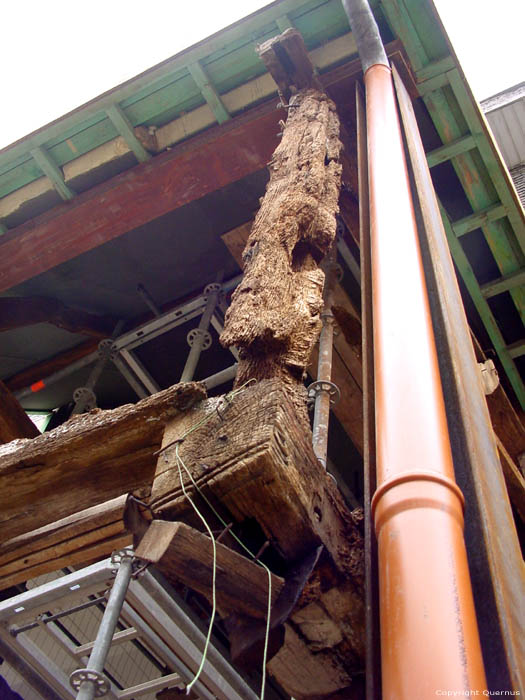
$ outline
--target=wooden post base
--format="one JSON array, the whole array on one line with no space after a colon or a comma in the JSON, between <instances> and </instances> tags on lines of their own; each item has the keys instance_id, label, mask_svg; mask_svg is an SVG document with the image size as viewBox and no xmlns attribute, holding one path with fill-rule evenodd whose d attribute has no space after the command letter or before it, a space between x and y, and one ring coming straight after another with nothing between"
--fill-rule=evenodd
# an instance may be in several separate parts
<instances>
[{"instance_id":1,"label":"wooden post base","mask_svg":"<svg viewBox=\"0 0 525 700\"><path fill-rule=\"evenodd\" d=\"M236 522L255 520L278 553L289 563L300 560L322 543L325 550L286 625L285 644L268 665L269 672L296 698L327 695L351 686L353 673L363 668L364 641L363 574L363 549L359 514L348 511L335 483L315 458L310 440L283 383L278 380L266 380L246 387L230 401L220 398L206 399L167 424L163 440L163 452L159 455L150 503L158 518L183 520L196 524L193 509L181 487L180 467L185 488L215 530L219 524L197 492L182 465L186 467L205 496Z\"/></svg>"}]
</instances>

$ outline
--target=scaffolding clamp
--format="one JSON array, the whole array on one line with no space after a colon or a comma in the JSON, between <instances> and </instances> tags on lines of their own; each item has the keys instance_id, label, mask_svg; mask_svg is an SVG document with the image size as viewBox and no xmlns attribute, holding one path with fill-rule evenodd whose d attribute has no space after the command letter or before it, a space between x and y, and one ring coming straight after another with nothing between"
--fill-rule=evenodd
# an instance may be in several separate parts
<instances>
[{"instance_id":1,"label":"scaffolding clamp","mask_svg":"<svg viewBox=\"0 0 525 700\"><path fill-rule=\"evenodd\" d=\"M330 403L332 407L339 403L341 396L340 388L333 382L325 380L317 380L310 384L307 389L308 393L308 398L310 401L314 401L318 394L326 392L330 395Z\"/></svg>"}]
</instances>

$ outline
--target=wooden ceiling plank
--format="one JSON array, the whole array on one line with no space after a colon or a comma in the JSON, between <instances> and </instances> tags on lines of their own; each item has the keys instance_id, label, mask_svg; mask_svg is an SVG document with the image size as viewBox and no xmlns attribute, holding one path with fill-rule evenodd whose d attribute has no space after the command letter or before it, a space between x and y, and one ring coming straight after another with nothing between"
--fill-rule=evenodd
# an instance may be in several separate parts
<instances>
[{"instance_id":1,"label":"wooden ceiling plank","mask_svg":"<svg viewBox=\"0 0 525 700\"><path fill-rule=\"evenodd\" d=\"M194 81L201 92L202 95L212 110L219 124L231 119L231 116L205 70L199 61L197 61L188 65L188 70Z\"/></svg>"},{"instance_id":2,"label":"wooden ceiling plank","mask_svg":"<svg viewBox=\"0 0 525 700\"><path fill-rule=\"evenodd\" d=\"M106 114L119 134L123 137L129 147L133 152L138 161L142 163L147 161L151 158L151 154L146 150L135 134L133 127L122 109L118 104L114 104L106 109Z\"/></svg>"},{"instance_id":3,"label":"wooden ceiling plank","mask_svg":"<svg viewBox=\"0 0 525 700\"><path fill-rule=\"evenodd\" d=\"M76 197L74 201L56 208L19 227L3 238L0 247L0 289L3 291L130 231L197 199L232 183L265 167L277 143L279 113L272 102L208 131L195 139L132 169Z\"/></svg>"},{"instance_id":4,"label":"wooden ceiling plank","mask_svg":"<svg viewBox=\"0 0 525 700\"><path fill-rule=\"evenodd\" d=\"M48 152L42 146L37 146L29 152L41 170L49 179L60 196L65 201L72 200L75 196L75 192L65 183L64 176L61 170L52 159Z\"/></svg>"},{"instance_id":5,"label":"wooden ceiling plank","mask_svg":"<svg viewBox=\"0 0 525 700\"><path fill-rule=\"evenodd\" d=\"M39 323L49 323L70 332L94 337L100 339L110 335L116 323L116 319L105 316L101 316L70 308L57 299L37 296L33 297L0 297L0 332Z\"/></svg>"}]
</instances>

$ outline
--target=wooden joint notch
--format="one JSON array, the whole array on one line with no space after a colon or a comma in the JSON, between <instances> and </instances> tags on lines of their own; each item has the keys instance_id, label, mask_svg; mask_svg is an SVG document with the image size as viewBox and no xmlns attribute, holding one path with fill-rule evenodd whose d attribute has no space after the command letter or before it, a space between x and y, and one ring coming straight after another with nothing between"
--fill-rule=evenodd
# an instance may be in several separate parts
<instances>
[{"instance_id":1,"label":"wooden joint notch","mask_svg":"<svg viewBox=\"0 0 525 700\"><path fill-rule=\"evenodd\" d=\"M280 93L287 103L294 93L306 88L313 88L323 91L322 86L315 73L315 69L310 59L301 34L297 29L289 28L280 35L261 44L257 49L258 54L275 80Z\"/></svg>"}]
</instances>

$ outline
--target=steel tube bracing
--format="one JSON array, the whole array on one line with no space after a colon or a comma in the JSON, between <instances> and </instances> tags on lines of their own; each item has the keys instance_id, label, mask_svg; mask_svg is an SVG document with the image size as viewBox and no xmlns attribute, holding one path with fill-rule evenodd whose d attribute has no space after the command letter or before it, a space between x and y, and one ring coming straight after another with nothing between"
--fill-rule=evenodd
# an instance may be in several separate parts
<instances>
[{"instance_id":1,"label":"steel tube bracing","mask_svg":"<svg viewBox=\"0 0 525 700\"><path fill-rule=\"evenodd\" d=\"M463 496L456 485L432 324L391 74L367 0L343 0L352 28L356 30L359 54L365 73L372 267L377 488L371 504L378 544L381 627L382 693L385 700L434 697L437 690L448 689L462 693L486 690L486 685L463 534ZM403 274L399 276L399 260L403 265Z\"/></svg>"},{"instance_id":2,"label":"steel tube bracing","mask_svg":"<svg viewBox=\"0 0 525 700\"><path fill-rule=\"evenodd\" d=\"M334 245L326 257L324 266L325 276L325 281L323 293L323 310L321 314L322 326L319 342L317 381L313 384L315 395L313 430L313 449L318 459L326 470L329 420L333 385L331 381L334 326L334 318L332 310L335 282L336 254Z\"/></svg>"},{"instance_id":3,"label":"steel tube bracing","mask_svg":"<svg viewBox=\"0 0 525 700\"><path fill-rule=\"evenodd\" d=\"M206 306L207 298L204 293L192 299L124 334L115 339L111 349L115 356L113 362L140 398L144 397L159 390L157 385L131 352L134 348L138 347L184 323L202 314ZM75 372L97 361L100 357L100 351L97 350L32 385L15 392L15 396L19 401L57 382ZM238 284L243 275L239 275L221 284L222 292L232 291Z\"/></svg>"},{"instance_id":4,"label":"steel tube bracing","mask_svg":"<svg viewBox=\"0 0 525 700\"><path fill-rule=\"evenodd\" d=\"M187 382L192 380L202 351L205 347L205 343L207 338L211 339L208 329L213 316L221 289L220 283L215 283L207 286L204 292L207 296L206 306L203 312L197 328L194 332L193 340L190 344L190 350L179 382ZM191 332L187 335L190 337Z\"/></svg>"},{"instance_id":5,"label":"steel tube bracing","mask_svg":"<svg viewBox=\"0 0 525 700\"><path fill-rule=\"evenodd\" d=\"M81 680L76 700L93 700L97 692L108 653L122 608L132 573L133 559L133 553L127 549L119 553L120 559L118 569L99 628L93 648L86 668L73 673L72 678L82 678L81 674L85 674L85 679Z\"/></svg>"}]
</instances>

